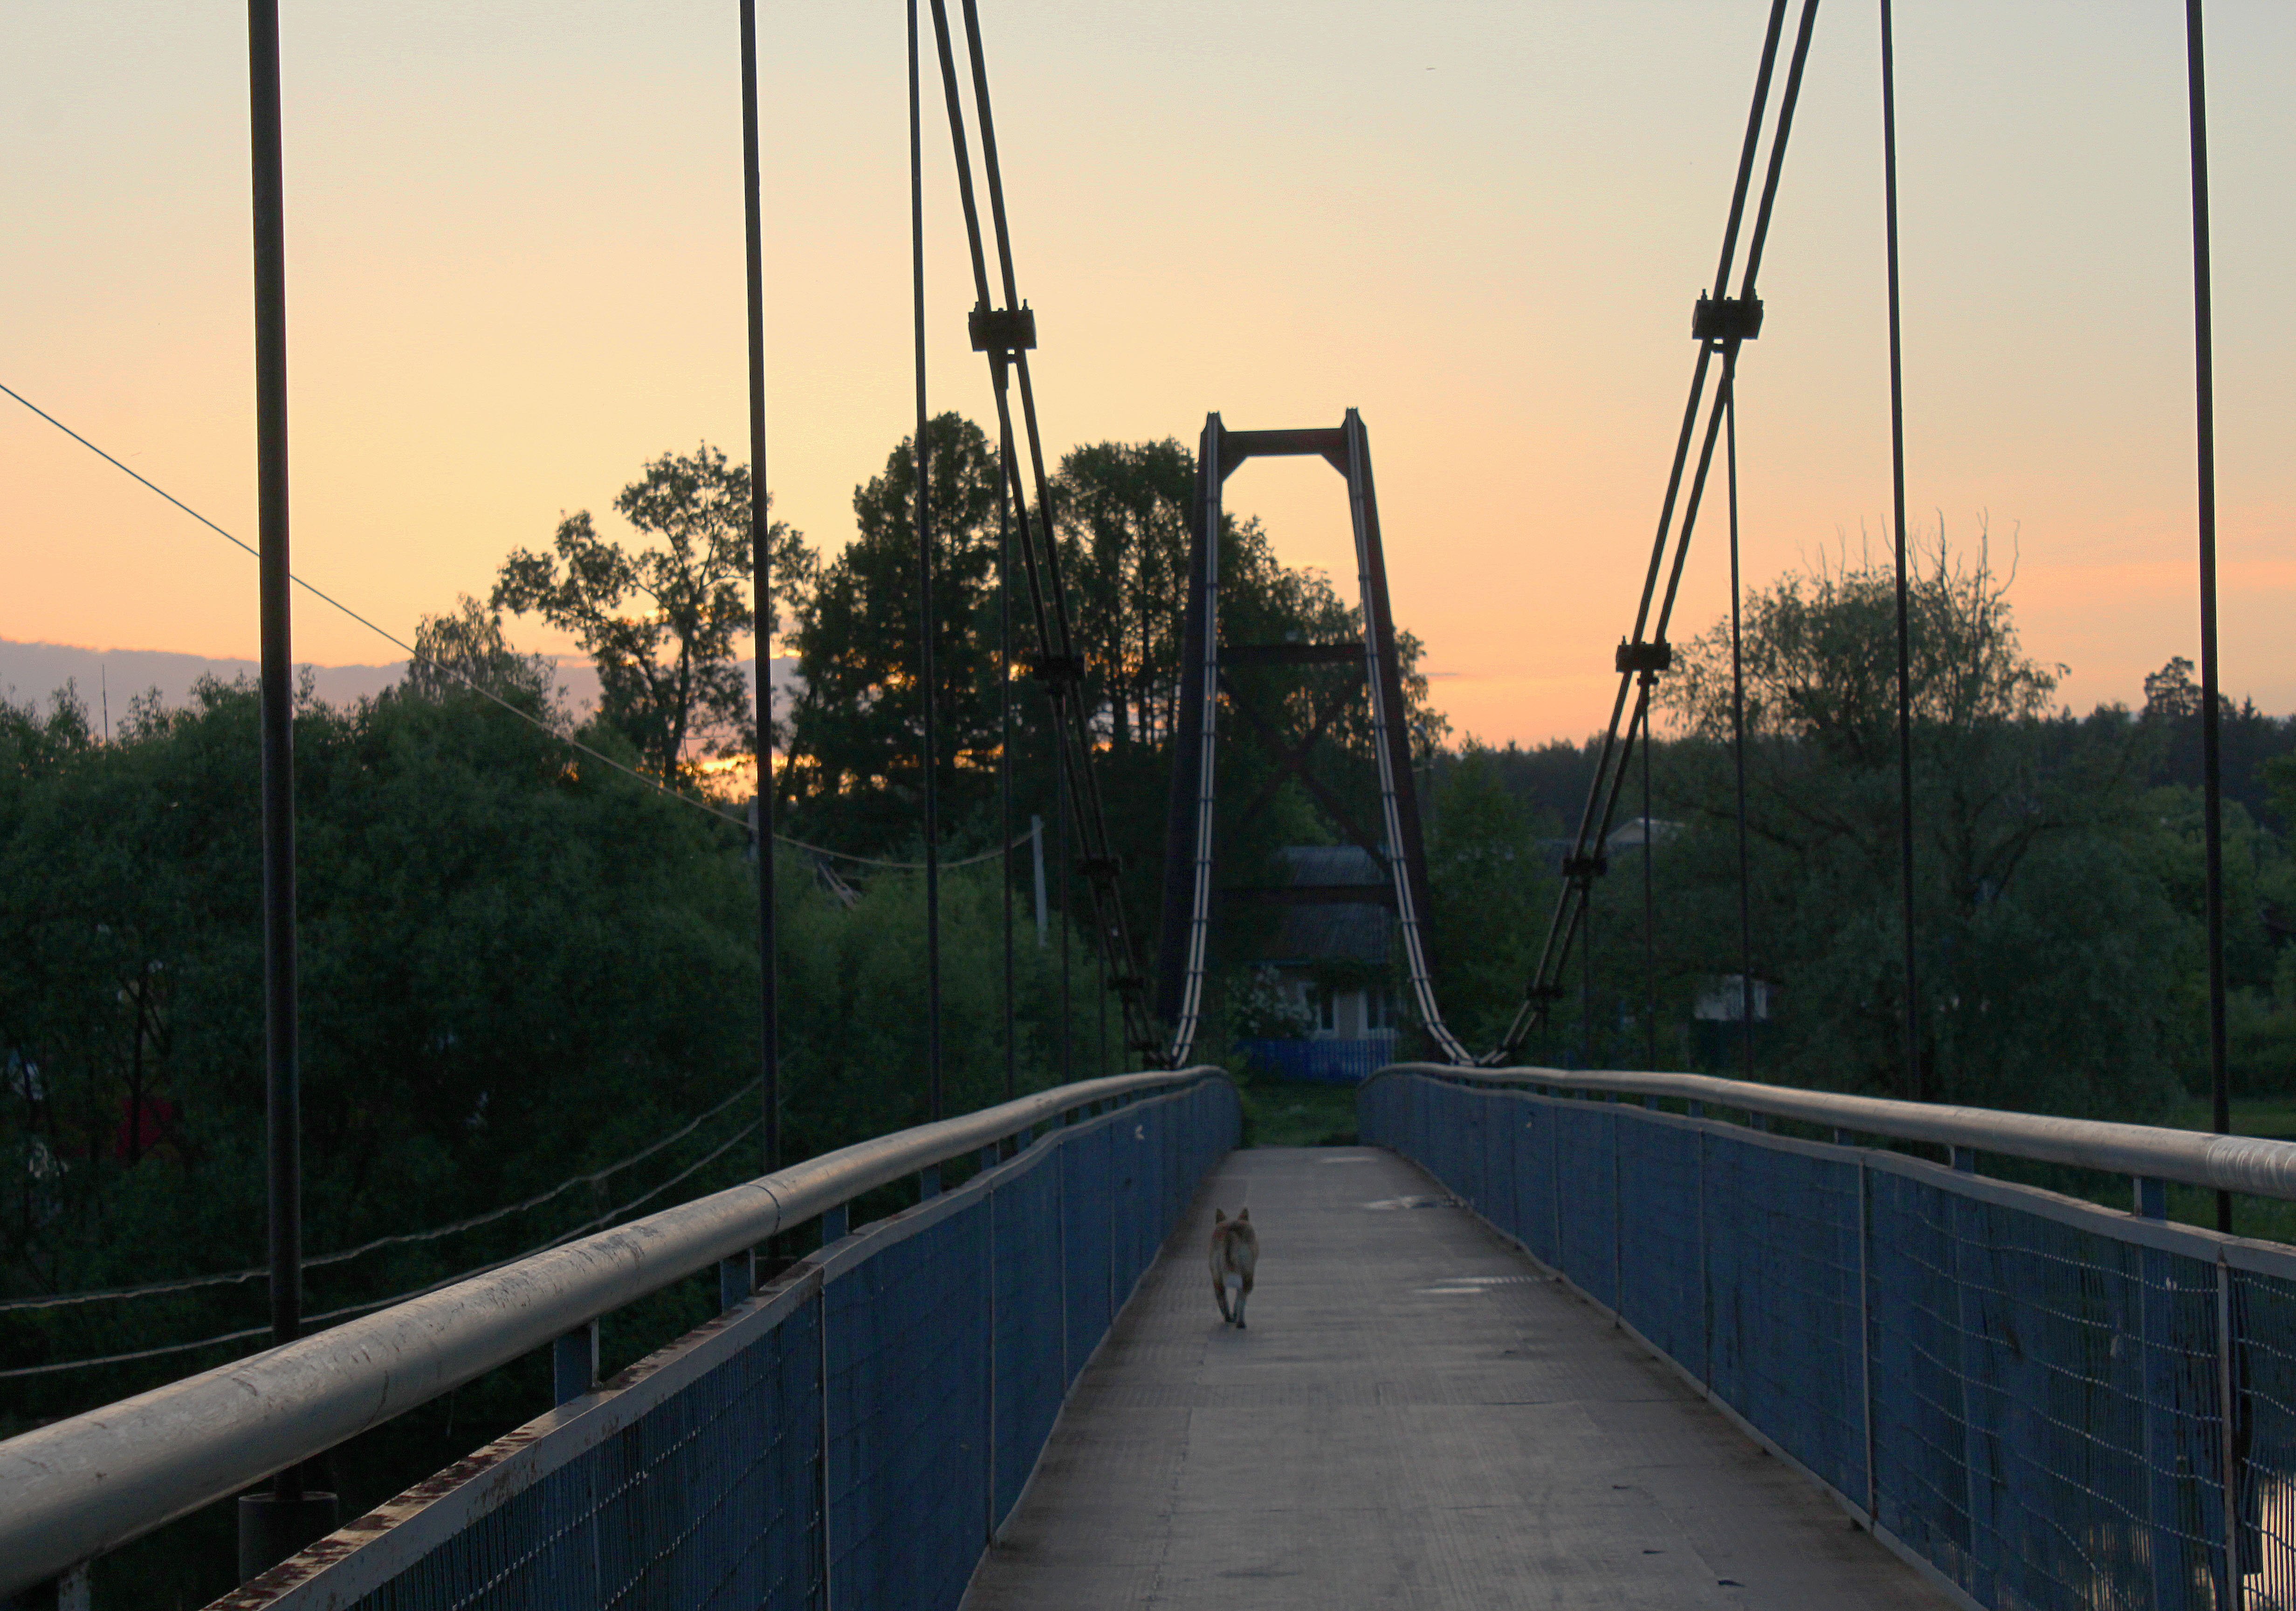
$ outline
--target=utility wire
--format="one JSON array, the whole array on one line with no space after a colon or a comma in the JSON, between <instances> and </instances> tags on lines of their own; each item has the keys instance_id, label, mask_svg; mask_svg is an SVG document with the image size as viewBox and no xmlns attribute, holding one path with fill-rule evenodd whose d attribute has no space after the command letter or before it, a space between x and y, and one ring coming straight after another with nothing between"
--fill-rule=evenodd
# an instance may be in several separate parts
<instances>
[{"instance_id":1,"label":"utility wire","mask_svg":"<svg viewBox=\"0 0 2296 1611\"><path fill-rule=\"evenodd\" d=\"M578 1186L597 1184L651 1157L681 1139L755 1089L759 1081L753 1079L708 1111L639 1151L596 1171L570 1178L526 1199L461 1221L420 1231L385 1236L351 1248L303 1260L304 1270L342 1263L385 1247L433 1240L490 1223L546 1204ZM160 1283L0 1301L0 1312L61 1308L102 1301L162 1295L246 1282L268 1276L267 1266Z\"/></svg>"},{"instance_id":2,"label":"utility wire","mask_svg":"<svg viewBox=\"0 0 2296 1611\"><path fill-rule=\"evenodd\" d=\"M570 748L600 761L674 800L706 812L721 822L734 821L712 804L666 787L662 783L562 733L510 702L462 671L423 654L398 637L299 576L291 575L290 579L310 595L409 654L412 660L423 662ZM0 390L175 506L259 561L260 552L130 467L14 390L0 383Z\"/></svg>"},{"instance_id":3,"label":"utility wire","mask_svg":"<svg viewBox=\"0 0 2296 1611\"><path fill-rule=\"evenodd\" d=\"M897 870L922 870L927 865L923 862L894 860L861 856L817 846L783 835L775 834L776 842L818 855L862 865ZM1041 833L1041 823L1029 831L1012 839L1003 847L955 860L942 859L937 863L943 871L979 865L1003 856L1028 843Z\"/></svg>"},{"instance_id":4,"label":"utility wire","mask_svg":"<svg viewBox=\"0 0 2296 1611\"><path fill-rule=\"evenodd\" d=\"M573 750L599 761L674 801L705 812L722 825L741 826L739 820L709 802L679 792L559 730L459 670L424 654L376 622L297 575L291 577L298 587L418 661L451 678L524 722ZM259 558L258 551L7 386L0 383L0 391L206 527L250 555ZM864 865L898 869L922 869L926 864L871 858L834 851L775 833L774 841L810 852ZM950 868L972 866L1004 853L1001 850L939 865ZM1030 837L1023 835L1011 842L1015 848Z\"/></svg>"},{"instance_id":5,"label":"utility wire","mask_svg":"<svg viewBox=\"0 0 2296 1611\"><path fill-rule=\"evenodd\" d=\"M685 1179L734 1147L761 1127L755 1119L693 1165L641 1196L543 1244L495 1262L450 1276L416 1289L301 1318L304 1327L340 1319L421 1297L543 1253L609 1224ZM0 1370L0 1380L22 1378L198 1351L270 1334L272 1327L267 1324L194 1341L126 1352Z\"/></svg>"}]
</instances>

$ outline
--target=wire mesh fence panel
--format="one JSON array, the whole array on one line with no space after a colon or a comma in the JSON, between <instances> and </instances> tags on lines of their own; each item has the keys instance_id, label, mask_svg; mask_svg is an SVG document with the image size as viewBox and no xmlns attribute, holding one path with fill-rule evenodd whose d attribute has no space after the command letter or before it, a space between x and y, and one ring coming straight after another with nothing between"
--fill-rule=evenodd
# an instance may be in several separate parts
<instances>
[{"instance_id":1,"label":"wire mesh fence panel","mask_svg":"<svg viewBox=\"0 0 2296 1611\"><path fill-rule=\"evenodd\" d=\"M1871 1175L1876 1470L1880 1517L1983 1603L2040 1607L2216 1607L2224 1603L2217 1273L2212 1262L2130 1243L1896 1173Z\"/></svg>"},{"instance_id":2,"label":"wire mesh fence panel","mask_svg":"<svg viewBox=\"0 0 2296 1611\"><path fill-rule=\"evenodd\" d=\"M1113 1204L1109 1155L1112 1145L1108 1127L1103 1126L1067 1138L1060 1152L1065 1272L1064 1291L1067 1331L1066 1371L1071 1384L1106 1331L1111 1319L1111 1215Z\"/></svg>"},{"instance_id":3,"label":"wire mesh fence panel","mask_svg":"<svg viewBox=\"0 0 2296 1611\"><path fill-rule=\"evenodd\" d=\"M1859 1290L1859 1169L1852 1163L1709 1132L1702 1152L1709 1353L1706 1377L1712 1392L1839 1492L1861 1497L1866 1492L1864 1358Z\"/></svg>"},{"instance_id":4,"label":"wire mesh fence panel","mask_svg":"<svg viewBox=\"0 0 2296 1611\"><path fill-rule=\"evenodd\" d=\"M1949 1196L1926 1184L1890 1173L1874 1173L1868 1184L1869 1343L1873 1356L1875 1519L1957 1582L1966 1582L1972 1529L1964 1396L1963 1342Z\"/></svg>"},{"instance_id":5,"label":"wire mesh fence panel","mask_svg":"<svg viewBox=\"0 0 2296 1611\"><path fill-rule=\"evenodd\" d=\"M2241 1532L2237 1549L2245 1587L2242 1611L2296 1611L2296 1281L2242 1270L2228 1272L2229 1304L2234 1319L2234 1453Z\"/></svg>"},{"instance_id":6,"label":"wire mesh fence panel","mask_svg":"<svg viewBox=\"0 0 2296 1611\"><path fill-rule=\"evenodd\" d=\"M2296 1611L2296 1278L2274 1250L2123 1215L1897 1156L1513 1090L1496 1098L1447 1079L1391 1076L1365 1092L1365 1138L1402 1150L1662 1350L1759 1431L1984 1606L2030 1611L2112 1607L2156 1611ZM2227 1552L2226 1464L2235 1485L2237 1536Z\"/></svg>"},{"instance_id":7,"label":"wire mesh fence panel","mask_svg":"<svg viewBox=\"0 0 2296 1611\"><path fill-rule=\"evenodd\" d=\"M978 1199L832 1278L826 1286L827 1486L830 1601L832 1607L914 1607L924 1611L956 1606L988 1531L987 1481L989 1206Z\"/></svg>"},{"instance_id":8,"label":"wire mesh fence panel","mask_svg":"<svg viewBox=\"0 0 2296 1611\"><path fill-rule=\"evenodd\" d=\"M819 1307L807 1303L750 1346L447 1538L381 1588L350 1603L355 1611L556 1611L562 1607L673 1606L725 1611L738 1607L792 1611L816 1604L821 1574L816 1474L821 1422Z\"/></svg>"},{"instance_id":9,"label":"wire mesh fence panel","mask_svg":"<svg viewBox=\"0 0 2296 1611\"><path fill-rule=\"evenodd\" d=\"M1618 1206L1614 1127L1618 1119L1610 1108L1561 1104L1556 1107L1561 1232L1560 1268L1584 1291L1605 1306L1616 1306Z\"/></svg>"},{"instance_id":10,"label":"wire mesh fence panel","mask_svg":"<svg viewBox=\"0 0 2296 1611\"><path fill-rule=\"evenodd\" d=\"M1110 1313L1120 1310L1140 1271L1139 1224L1142 1215L1142 1157L1144 1132L1136 1116L1126 1110L1108 1127L1109 1145L1107 1156L1110 1173Z\"/></svg>"},{"instance_id":11,"label":"wire mesh fence panel","mask_svg":"<svg viewBox=\"0 0 2296 1611\"><path fill-rule=\"evenodd\" d=\"M1523 1106L1521 1098L1511 1093L1487 1093L1482 1096L1480 1131L1480 1177L1475 1205L1480 1212L1508 1235L1521 1239L1513 1177L1514 1152L1513 1132Z\"/></svg>"},{"instance_id":12,"label":"wire mesh fence panel","mask_svg":"<svg viewBox=\"0 0 2296 1611\"><path fill-rule=\"evenodd\" d=\"M1058 1415L1067 1384L1063 1369L1067 1319L1063 1294L1062 1177L1057 1167L1039 1167L998 1186L994 1194L995 1452L994 1522L999 1525L1011 1512Z\"/></svg>"},{"instance_id":13,"label":"wire mesh fence panel","mask_svg":"<svg viewBox=\"0 0 2296 1611\"><path fill-rule=\"evenodd\" d=\"M1620 1125L1621 1314L1649 1341L1702 1379L1707 1372L1705 1295L1701 1243L1700 1131L1687 1128L1630 1121Z\"/></svg>"},{"instance_id":14,"label":"wire mesh fence panel","mask_svg":"<svg viewBox=\"0 0 2296 1611\"><path fill-rule=\"evenodd\" d=\"M1520 1098L1509 1130L1513 1157L1514 1214L1519 1229L1515 1233L1533 1255L1553 1268L1560 1263L1557 1239L1557 1180L1555 1160L1559 1126L1553 1104Z\"/></svg>"}]
</instances>

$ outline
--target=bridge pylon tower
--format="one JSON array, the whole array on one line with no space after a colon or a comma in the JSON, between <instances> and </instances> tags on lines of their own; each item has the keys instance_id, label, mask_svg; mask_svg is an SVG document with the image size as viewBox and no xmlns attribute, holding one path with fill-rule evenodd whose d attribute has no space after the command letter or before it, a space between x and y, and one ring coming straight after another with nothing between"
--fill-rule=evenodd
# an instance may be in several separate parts
<instances>
[{"instance_id":1,"label":"bridge pylon tower","mask_svg":"<svg viewBox=\"0 0 2296 1611\"><path fill-rule=\"evenodd\" d=\"M1429 893L1424 843L1367 435L1358 413L1350 407L1339 427L1249 431L1228 430L1217 412L1209 415L1200 441L1182 653L1181 699L1171 785L1156 990L1158 1015L1173 1033L1166 1058L1172 1067L1186 1062L1201 1020L1213 927L1221 897L1215 867L1218 736L1221 694L1270 752L1282 774L1299 779L1341 828L1381 866L1388 883L1374 898L1394 908L1416 1013L1444 1058L1463 1064L1473 1061L1443 1022L1428 962ZM1218 625L1225 480L1250 456L1312 456L1324 457L1346 481L1356 554L1362 629L1360 641L1326 644L1223 644ZM1357 824L1305 764L1315 740L1333 712L1322 711L1307 744L1288 747L1243 699L1228 673L1253 666L1338 664L1356 667L1365 688L1382 813L1376 831Z\"/></svg>"}]
</instances>

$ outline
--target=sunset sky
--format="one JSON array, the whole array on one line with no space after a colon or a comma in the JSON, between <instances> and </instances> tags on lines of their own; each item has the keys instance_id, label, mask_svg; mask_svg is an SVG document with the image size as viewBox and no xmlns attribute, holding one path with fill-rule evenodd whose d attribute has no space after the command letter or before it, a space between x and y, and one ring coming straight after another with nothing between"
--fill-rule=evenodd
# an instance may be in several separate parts
<instances>
[{"instance_id":1,"label":"sunset sky","mask_svg":"<svg viewBox=\"0 0 2296 1611\"><path fill-rule=\"evenodd\" d=\"M1024 292L1040 315L1037 376L1050 446L1195 434L1211 408L1238 427L1330 423L1358 407L1372 433L1398 619L1426 640L1439 697L1463 733L1532 742L1601 726L1612 645L1629 623L1692 358L1689 308L1710 273L1767 6L1762 0L1415 0L1413 4L981 0ZM651 456L745 440L738 72L734 0L284 0L295 568L405 637L577 507L599 512ZM1988 527L2031 653L2067 667L2066 702L2136 701L2143 674L2197 645L2183 7L2170 0L1899 0L1898 28L1911 506L1960 543ZM223 0L20 0L0 58L1 379L242 537L255 536L244 8ZM850 497L910 425L906 90L899 5L762 1L771 480L780 514L832 550L850 535ZM1741 369L1747 567L1752 582L1887 541L1890 502L1875 6L1834 0L1823 12L1762 285L1768 321ZM2279 0L2210 4L2226 686L2277 712L2296 709L2296 471L2285 446L2296 410L2294 8ZM235 657L257 652L254 563L0 398L0 637ZM927 121L933 406L991 417L985 369L964 339L970 287L938 100ZM1283 557L1353 579L1341 483L1320 463L1253 464L1230 482L1230 509L1263 514ZM296 657L328 664L396 658L365 629L301 600ZM1675 636L1702 630L1727 603L1719 521L1704 527ZM570 647L529 621L526 647Z\"/></svg>"}]
</instances>

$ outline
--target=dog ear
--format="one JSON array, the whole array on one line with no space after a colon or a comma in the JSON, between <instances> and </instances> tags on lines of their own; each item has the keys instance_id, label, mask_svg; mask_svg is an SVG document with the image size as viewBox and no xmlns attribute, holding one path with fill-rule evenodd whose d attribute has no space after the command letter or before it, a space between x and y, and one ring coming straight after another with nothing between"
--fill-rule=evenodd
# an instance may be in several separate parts
<instances>
[{"instance_id":1,"label":"dog ear","mask_svg":"<svg viewBox=\"0 0 2296 1611\"><path fill-rule=\"evenodd\" d=\"M1247 1206L1239 1210L1238 1219L1239 1222L1249 1222L1249 1210Z\"/></svg>"},{"instance_id":2,"label":"dog ear","mask_svg":"<svg viewBox=\"0 0 2296 1611\"><path fill-rule=\"evenodd\" d=\"M1226 1217L1224 1211L1216 1208L1215 1216L1215 1225L1225 1223Z\"/></svg>"}]
</instances>

